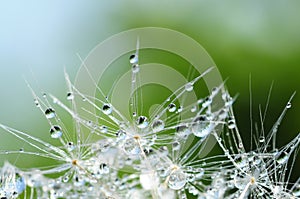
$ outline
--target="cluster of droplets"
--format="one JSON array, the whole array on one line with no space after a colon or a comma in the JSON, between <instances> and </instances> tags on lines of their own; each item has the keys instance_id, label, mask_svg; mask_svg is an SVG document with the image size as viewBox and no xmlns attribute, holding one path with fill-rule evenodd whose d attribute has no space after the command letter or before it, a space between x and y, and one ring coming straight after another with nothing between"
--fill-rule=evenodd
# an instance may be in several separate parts
<instances>
[{"instance_id":1,"label":"cluster of droplets","mask_svg":"<svg viewBox=\"0 0 300 199\"><path fill-rule=\"evenodd\" d=\"M9 154L36 155L56 162L41 168L18 169L6 162L1 170L0 183L0 199L24 197L29 198L108 198L112 199L125 198L178 198L182 199L191 198L209 199L226 198L300 198L300 180L291 185L289 181L290 171L299 149L300 134L285 146L279 149L269 146L276 138L277 129L283 117L280 117L268 135L261 133L256 136L256 148L247 152L238 131L232 109L233 99L222 85L213 88L206 97L199 98L190 104L179 103L179 101L195 89L194 85L204 77L212 68L183 85L157 107L153 115L142 114L137 108L137 99L134 95L130 103L132 118L126 118L116 109L107 96L103 96L103 100L87 96L76 88L66 75L68 90L66 97L67 104L53 96L44 94L40 99L32 90L35 105L41 110L50 126L50 136L56 144L52 144L18 130L0 124L2 129L34 148L37 151L28 151L24 149L16 151L2 151L1 154ZM138 49L129 59L132 75L132 90L136 89L138 76L140 71ZM90 120L80 115L75 108L77 98L96 109L96 113L86 112L97 120ZM70 132L56 111L59 107L71 115L75 127ZM205 151L212 140L216 142L222 153L212 156ZM284 112L291 107L290 99Z\"/></svg>"}]
</instances>

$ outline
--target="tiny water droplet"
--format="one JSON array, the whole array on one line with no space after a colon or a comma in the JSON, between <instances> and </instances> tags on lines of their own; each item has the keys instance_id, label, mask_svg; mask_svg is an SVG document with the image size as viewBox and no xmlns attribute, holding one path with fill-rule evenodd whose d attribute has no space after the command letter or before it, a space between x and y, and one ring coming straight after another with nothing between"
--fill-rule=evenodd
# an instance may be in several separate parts
<instances>
[{"instance_id":1,"label":"tiny water droplet","mask_svg":"<svg viewBox=\"0 0 300 199\"><path fill-rule=\"evenodd\" d=\"M35 102L36 107L40 107L39 101L36 99L34 99L34 104Z\"/></svg>"},{"instance_id":2,"label":"tiny water droplet","mask_svg":"<svg viewBox=\"0 0 300 199\"><path fill-rule=\"evenodd\" d=\"M191 109L192 114L193 113L197 111L197 106L193 106Z\"/></svg>"},{"instance_id":3,"label":"tiny water droplet","mask_svg":"<svg viewBox=\"0 0 300 199\"><path fill-rule=\"evenodd\" d=\"M70 142L67 143L67 147L66 145L68 151L73 151L75 148L74 143L70 141Z\"/></svg>"},{"instance_id":4,"label":"tiny water droplet","mask_svg":"<svg viewBox=\"0 0 300 199\"><path fill-rule=\"evenodd\" d=\"M136 121L137 127L141 129L146 128L148 125L148 121L147 117L143 116L139 116Z\"/></svg>"},{"instance_id":5,"label":"tiny water droplet","mask_svg":"<svg viewBox=\"0 0 300 199\"><path fill-rule=\"evenodd\" d=\"M152 125L153 126L151 126L154 133L159 132L163 130L165 125L164 122L165 121L159 120L155 120Z\"/></svg>"},{"instance_id":6,"label":"tiny water droplet","mask_svg":"<svg viewBox=\"0 0 300 199\"><path fill-rule=\"evenodd\" d=\"M105 127L104 125L100 127L100 132L105 133L107 133L108 130L106 126Z\"/></svg>"},{"instance_id":7,"label":"tiny water droplet","mask_svg":"<svg viewBox=\"0 0 300 199\"><path fill-rule=\"evenodd\" d=\"M173 151L177 151L180 150L181 144L177 141L176 141L172 143L172 149Z\"/></svg>"},{"instance_id":8,"label":"tiny water droplet","mask_svg":"<svg viewBox=\"0 0 300 199\"><path fill-rule=\"evenodd\" d=\"M137 64L133 64L132 67L132 72L134 73L138 73L140 69L139 65Z\"/></svg>"},{"instance_id":9,"label":"tiny water droplet","mask_svg":"<svg viewBox=\"0 0 300 199\"><path fill-rule=\"evenodd\" d=\"M109 168L107 164L106 163L102 163L99 165L100 173L101 174L108 174L109 172Z\"/></svg>"},{"instance_id":10,"label":"tiny water droplet","mask_svg":"<svg viewBox=\"0 0 300 199\"><path fill-rule=\"evenodd\" d=\"M108 115L112 113L112 109L111 105L107 104L104 104L102 108L102 110L104 114Z\"/></svg>"},{"instance_id":11,"label":"tiny water droplet","mask_svg":"<svg viewBox=\"0 0 300 199\"><path fill-rule=\"evenodd\" d=\"M55 113L54 109L50 108L49 108L45 110L45 114L47 119L49 119L54 118L56 114Z\"/></svg>"},{"instance_id":12,"label":"tiny water droplet","mask_svg":"<svg viewBox=\"0 0 300 199\"><path fill-rule=\"evenodd\" d=\"M264 136L260 136L259 139L260 144L261 143L265 142L265 137Z\"/></svg>"},{"instance_id":13,"label":"tiny water droplet","mask_svg":"<svg viewBox=\"0 0 300 199\"><path fill-rule=\"evenodd\" d=\"M171 112L175 112L177 108L175 104L174 103L170 103L168 106L168 111Z\"/></svg>"},{"instance_id":14,"label":"tiny water droplet","mask_svg":"<svg viewBox=\"0 0 300 199\"><path fill-rule=\"evenodd\" d=\"M62 134L62 129L58 126L55 125L50 128L50 133L51 137L56 139L61 137L63 133Z\"/></svg>"},{"instance_id":15,"label":"tiny water droplet","mask_svg":"<svg viewBox=\"0 0 300 199\"><path fill-rule=\"evenodd\" d=\"M287 109L291 108L292 105L291 102L288 102L286 106Z\"/></svg>"},{"instance_id":16,"label":"tiny water droplet","mask_svg":"<svg viewBox=\"0 0 300 199\"><path fill-rule=\"evenodd\" d=\"M193 90L193 84L190 82L188 82L185 86L185 90L189 92Z\"/></svg>"},{"instance_id":17,"label":"tiny water droplet","mask_svg":"<svg viewBox=\"0 0 300 199\"><path fill-rule=\"evenodd\" d=\"M210 106L212 102L212 98L211 97L207 97L207 99L206 97L202 104L203 109L204 108Z\"/></svg>"},{"instance_id":18,"label":"tiny water droplet","mask_svg":"<svg viewBox=\"0 0 300 199\"><path fill-rule=\"evenodd\" d=\"M236 127L235 122L235 120L233 119L228 120L228 124L227 122L228 125L229 130L230 129L234 129Z\"/></svg>"},{"instance_id":19,"label":"tiny water droplet","mask_svg":"<svg viewBox=\"0 0 300 199\"><path fill-rule=\"evenodd\" d=\"M67 100L73 100L74 98L74 97L73 93L69 92L67 94Z\"/></svg>"},{"instance_id":20,"label":"tiny water droplet","mask_svg":"<svg viewBox=\"0 0 300 199\"><path fill-rule=\"evenodd\" d=\"M132 54L129 58L129 62L132 64L137 64L138 62L138 55L136 54Z\"/></svg>"}]
</instances>

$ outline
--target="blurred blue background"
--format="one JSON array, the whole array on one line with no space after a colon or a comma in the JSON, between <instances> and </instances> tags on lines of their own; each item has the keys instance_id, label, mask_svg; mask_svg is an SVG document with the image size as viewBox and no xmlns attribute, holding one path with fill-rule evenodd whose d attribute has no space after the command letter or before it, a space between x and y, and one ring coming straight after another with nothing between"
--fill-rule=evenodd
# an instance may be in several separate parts
<instances>
[{"instance_id":1,"label":"blurred blue background","mask_svg":"<svg viewBox=\"0 0 300 199\"><path fill-rule=\"evenodd\" d=\"M249 77L251 73L252 79L254 118L258 121L258 107L260 103L264 107L272 80L274 85L266 122L266 129L270 128L280 114L289 98L294 91L300 92L300 55L300 1L292 0L283 1L279 0L267 1L262 0L240 1L236 0L226 1L209 0L205 1L78 1L13 1L1 2L0 11L0 89L1 93L0 104L0 122L10 126L25 131L42 138L48 138L48 125L40 112L36 110L31 94L25 83L24 78L28 80L37 91L42 90L53 93L59 96L65 96L66 88L63 73L65 67L73 80L81 63L76 54L84 58L99 43L110 36L125 30L138 27L153 26L168 28L179 31L191 37L200 43L212 57L224 78L228 78L226 85L232 95L239 94L234 107L239 128L245 139L249 139L250 126L249 121ZM300 98L298 93L292 102L292 106L279 129L278 142L281 146L286 143L299 133ZM12 147L17 143L16 139L1 132L1 148ZM300 166L299 159L296 166Z\"/></svg>"}]
</instances>

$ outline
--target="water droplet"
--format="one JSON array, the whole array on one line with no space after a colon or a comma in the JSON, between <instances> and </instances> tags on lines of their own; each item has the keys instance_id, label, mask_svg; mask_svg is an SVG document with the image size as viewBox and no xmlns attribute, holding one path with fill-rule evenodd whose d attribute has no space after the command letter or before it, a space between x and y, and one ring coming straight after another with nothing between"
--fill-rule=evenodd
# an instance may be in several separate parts
<instances>
[{"instance_id":1,"label":"water droplet","mask_svg":"<svg viewBox=\"0 0 300 199\"><path fill-rule=\"evenodd\" d=\"M178 110L177 111L178 113L182 112L183 108L183 106L179 106Z\"/></svg>"},{"instance_id":2,"label":"water droplet","mask_svg":"<svg viewBox=\"0 0 300 199\"><path fill-rule=\"evenodd\" d=\"M190 133L190 130L188 126L186 125L181 125L177 127L176 130L178 136L182 138L186 138Z\"/></svg>"},{"instance_id":3,"label":"water droplet","mask_svg":"<svg viewBox=\"0 0 300 199\"><path fill-rule=\"evenodd\" d=\"M146 128L148 125L148 121L147 117L143 116L139 116L136 121L137 127L141 129Z\"/></svg>"},{"instance_id":4,"label":"water droplet","mask_svg":"<svg viewBox=\"0 0 300 199\"><path fill-rule=\"evenodd\" d=\"M24 152L24 148L20 148L19 150L20 152Z\"/></svg>"},{"instance_id":5,"label":"water droplet","mask_svg":"<svg viewBox=\"0 0 300 199\"><path fill-rule=\"evenodd\" d=\"M191 109L192 114L193 113L197 111L197 106L193 106Z\"/></svg>"},{"instance_id":6,"label":"water droplet","mask_svg":"<svg viewBox=\"0 0 300 199\"><path fill-rule=\"evenodd\" d=\"M102 133L106 133L108 130L109 129L105 126L103 124L100 128L100 132Z\"/></svg>"},{"instance_id":7,"label":"water droplet","mask_svg":"<svg viewBox=\"0 0 300 199\"><path fill-rule=\"evenodd\" d=\"M231 120L228 120L227 124L229 129L234 129L236 127L235 122L235 120L233 119L229 119Z\"/></svg>"},{"instance_id":8,"label":"water droplet","mask_svg":"<svg viewBox=\"0 0 300 199\"><path fill-rule=\"evenodd\" d=\"M136 54L132 54L129 58L129 62L132 64L137 64L138 62L138 55Z\"/></svg>"},{"instance_id":9,"label":"water droplet","mask_svg":"<svg viewBox=\"0 0 300 199\"><path fill-rule=\"evenodd\" d=\"M50 133L51 137L56 139L61 137L63 133L62 134L62 129L58 126L55 125L50 128Z\"/></svg>"},{"instance_id":10,"label":"water droplet","mask_svg":"<svg viewBox=\"0 0 300 199\"><path fill-rule=\"evenodd\" d=\"M103 113L107 115L111 114L112 112L112 108L110 104L104 104L102 108Z\"/></svg>"},{"instance_id":11,"label":"water droplet","mask_svg":"<svg viewBox=\"0 0 300 199\"><path fill-rule=\"evenodd\" d=\"M132 67L132 72L134 73L138 73L140 69L139 65L137 64L133 64Z\"/></svg>"},{"instance_id":12,"label":"water droplet","mask_svg":"<svg viewBox=\"0 0 300 199\"><path fill-rule=\"evenodd\" d=\"M218 93L218 89L219 88L216 87L212 88L211 92L213 96L217 94Z\"/></svg>"},{"instance_id":13,"label":"water droplet","mask_svg":"<svg viewBox=\"0 0 300 199\"><path fill-rule=\"evenodd\" d=\"M171 112L175 112L177 107L176 106L174 103L170 103L168 107L168 111Z\"/></svg>"},{"instance_id":14,"label":"water droplet","mask_svg":"<svg viewBox=\"0 0 300 199\"><path fill-rule=\"evenodd\" d=\"M286 106L287 109L291 108L292 105L291 102L288 102Z\"/></svg>"},{"instance_id":15,"label":"water droplet","mask_svg":"<svg viewBox=\"0 0 300 199\"><path fill-rule=\"evenodd\" d=\"M169 187L170 188L174 190L179 190L183 188L185 186L186 182L186 174L180 169L178 169L172 172L171 173L169 177L168 183Z\"/></svg>"},{"instance_id":16,"label":"water droplet","mask_svg":"<svg viewBox=\"0 0 300 199\"><path fill-rule=\"evenodd\" d=\"M67 92L67 100L73 100L74 98L74 97L73 93L69 92L68 94Z\"/></svg>"},{"instance_id":17,"label":"water droplet","mask_svg":"<svg viewBox=\"0 0 300 199\"><path fill-rule=\"evenodd\" d=\"M177 141L176 141L172 143L172 149L173 151L177 151L180 150L181 144Z\"/></svg>"},{"instance_id":18,"label":"water droplet","mask_svg":"<svg viewBox=\"0 0 300 199\"><path fill-rule=\"evenodd\" d=\"M68 151L73 151L75 148L74 143L70 141L71 142L68 142L66 147Z\"/></svg>"},{"instance_id":19,"label":"water droplet","mask_svg":"<svg viewBox=\"0 0 300 199\"><path fill-rule=\"evenodd\" d=\"M209 104L210 106L212 102L212 98L211 97L207 97L207 99L206 97L202 104L203 109L204 108L209 106Z\"/></svg>"},{"instance_id":20,"label":"water droplet","mask_svg":"<svg viewBox=\"0 0 300 199\"><path fill-rule=\"evenodd\" d=\"M289 157L289 154L284 151L285 152L280 153L278 157L276 158L276 162L279 164L284 164L288 161Z\"/></svg>"},{"instance_id":21,"label":"water droplet","mask_svg":"<svg viewBox=\"0 0 300 199\"><path fill-rule=\"evenodd\" d=\"M192 124L191 129L193 133L196 137L200 137L203 138L207 136L213 129L213 125L212 125L210 120L205 116L204 115L200 115L200 116L195 118Z\"/></svg>"},{"instance_id":22,"label":"water droplet","mask_svg":"<svg viewBox=\"0 0 300 199\"><path fill-rule=\"evenodd\" d=\"M264 136L260 136L259 139L260 144L261 143L265 142L265 137Z\"/></svg>"},{"instance_id":23,"label":"water droplet","mask_svg":"<svg viewBox=\"0 0 300 199\"><path fill-rule=\"evenodd\" d=\"M153 126L151 126L154 133L159 132L163 130L165 125L164 121L160 120L155 120L152 125Z\"/></svg>"},{"instance_id":24,"label":"water droplet","mask_svg":"<svg viewBox=\"0 0 300 199\"><path fill-rule=\"evenodd\" d=\"M39 101L36 99L34 99L34 104L35 102L36 107L40 107Z\"/></svg>"},{"instance_id":25,"label":"water droplet","mask_svg":"<svg viewBox=\"0 0 300 199\"><path fill-rule=\"evenodd\" d=\"M137 143L135 139L133 138L130 138L126 139L123 145L123 149L125 152L126 153L130 155L136 155L140 154L141 151L140 148Z\"/></svg>"},{"instance_id":26,"label":"water droplet","mask_svg":"<svg viewBox=\"0 0 300 199\"><path fill-rule=\"evenodd\" d=\"M54 109L50 108L49 108L45 110L45 115L47 119L50 119L55 117L56 115Z\"/></svg>"},{"instance_id":27,"label":"water droplet","mask_svg":"<svg viewBox=\"0 0 300 199\"><path fill-rule=\"evenodd\" d=\"M193 90L193 84L190 82L188 82L185 86L185 90L189 92Z\"/></svg>"},{"instance_id":28,"label":"water droplet","mask_svg":"<svg viewBox=\"0 0 300 199\"><path fill-rule=\"evenodd\" d=\"M109 172L109 168L107 164L105 163L101 163L99 166L100 174L108 174Z\"/></svg>"},{"instance_id":29,"label":"water droplet","mask_svg":"<svg viewBox=\"0 0 300 199\"><path fill-rule=\"evenodd\" d=\"M126 137L126 132L122 130L118 130L116 134L116 135L119 141L120 140L124 140Z\"/></svg>"}]
</instances>

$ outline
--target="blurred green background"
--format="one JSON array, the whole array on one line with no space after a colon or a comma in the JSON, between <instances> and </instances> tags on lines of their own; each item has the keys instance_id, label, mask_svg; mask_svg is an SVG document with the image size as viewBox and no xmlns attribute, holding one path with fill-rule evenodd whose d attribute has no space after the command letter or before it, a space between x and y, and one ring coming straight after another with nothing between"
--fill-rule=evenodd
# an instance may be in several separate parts
<instances>
[{"instance_id":1,"label":"blurred green background","mask_svg":"<svg viewBox=\"0 0 300 199\"><path fill-rule=\"evenodd\" d=\"M30 133L44 139L49 137L47 123L40 112L35 108L30 91L26 85L23 77L29 81L37 91L42 90L53 93L58 96L65 96L66 88L63 73L65 67L73 80L81 63L76 53L84 58L100 42L112 35L131 28L153 26L173 29L181 32L191 37L200 43L212 57L223 77L228 79L226 84L232 95L239 94L234 106L239 128L245 140L249 139L250 126L249 117L249 75L252 75L252 87L254 118L258 122L258 108L259 104L265 105L269 89L273 81L274 85L265 127L269 129L281 112L290 96L295 91L300 92L300 55L300 1L283 0L263 1L265 0L231 1L211 0L199 1L87 1L16 1L2 2L0 6L0 89L1 93L0 104L0 121L4 124ZM279 129L278 142L281 147L299 133L300 97L298 93L292 102L292 106ZM11 149L20 144L15 138L1 132L0 142L1 149L6 148ZM295 167L300 166L299 159Z\"/></svg>"}]
</instances>

